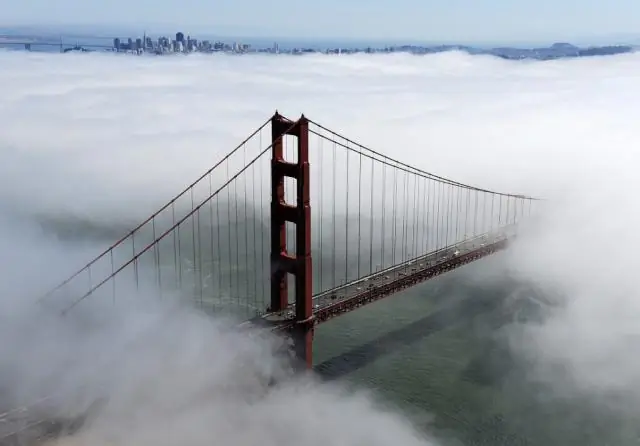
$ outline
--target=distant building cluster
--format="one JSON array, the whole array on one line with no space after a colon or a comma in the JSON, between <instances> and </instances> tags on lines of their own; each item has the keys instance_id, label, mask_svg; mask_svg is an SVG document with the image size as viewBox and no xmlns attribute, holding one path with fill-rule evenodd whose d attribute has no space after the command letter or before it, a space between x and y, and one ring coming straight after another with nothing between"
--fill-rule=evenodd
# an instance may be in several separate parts
<instances>
[{"instance_id":1,"label":"distant building cluster","mask_svg":"<svg viewBox=\"0 0 640 446\"><path fill-rule=\"evenodd\" d=\"M191 38L191 36L186 36L181 32L177 32L174 39L163 36L154 40L146 35L142 38L133 39L129 38L125 41L119 38L113 39L113 50L117 52L127 52L139 54L146 53L164 54L171 53L214 52L223 52L246 53L251 51L251 46L247 44L237 43L230 44L218 41L212 42L208 40L200 40ZM274 52L278 52L278 46L276 42L273 47Z\"/></svg>"},{"instance_id":2,"label":"distant building cluster","mask_svg":"<svg viewBox=\"0 0 640 446\"><path fill-rule=\"evenodd\" d=\"M560 58L618 54L633 51L631 46L611 46L582 49L567 43L557 43L545 48L533 48L529 49L513 48L503 48L483 49L460 45L438 45L430 46L410 45L394 46L379 48L368 47L362 48L293 48L281 49L276 42L272 47L252 48L251 45L238 43L229 44L220 41L198 40L185 35L181 32L177 32L174 40L167 37L160 37L155 40L146 36L136 39L128 38L126 42L118 38L113 40L113 51L137 54L154 54L191 53L195 52L206 53L222 52L239 54L256 53L285 54L300 55L313 53L336 54L353 54L364 53L368 54L381 53L408 53L418 55L423 55L455 50L462 51L472 54L488 54L507 59L529 59L548 60Z\"/></svg>"},{"instance_id":3,"label":"distant building cluster","mask_svg":"<svg viewBox=\"0 0 640 446\"><path fill-rule=\"evenodd\" d=\"M548 47L526 48L501 47L495 48L480 48L462 45L407 45L378 47L335 47L331 48L309 47L280 47L277 42L270 46L253 46L236 42L229 44L221 41L199 40L178 31L174 39L162 36L154 39L145 35L141 38L114 38L112 44L103 40L92 39L85 43L76 42L73 46L63 44L62 36L58 42L50 37L34 36L22 36L16 37L0 35L0 48L14 48L22 46L28 51L59 48L60 52L114 51L129 54L154 54L158 55L173 54L202 53L265 54L278 54L301 55L314 53L344 55L364 53L371 54L405 53L417 55L424 55L452 51L461 51L472 55L483 54L513 60L531 59L538 60L550 60L568 58L611 55L639 51L640 47L629 45L599 46L581 48L569 43L556 43Z\"/></svg>"}]
</instances>

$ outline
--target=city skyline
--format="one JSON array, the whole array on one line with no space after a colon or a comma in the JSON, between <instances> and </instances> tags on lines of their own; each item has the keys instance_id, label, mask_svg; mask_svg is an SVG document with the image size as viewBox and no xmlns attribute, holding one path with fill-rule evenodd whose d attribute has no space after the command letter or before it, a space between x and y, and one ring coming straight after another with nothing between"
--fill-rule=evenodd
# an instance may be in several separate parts
<instances>
[{"instance_id":1,"label":"city skyline","mask_svg":"<svg viewBox=\"0 0 640 446\"><path fill-rule=\"evenodd\" d=\"M465 52L471 55L490 55L510 60L527 59L546 60L566 58L612 55L635 52L640 46L627 44L578 46L565 42L526 48L509 46L483 47L472 45L431 45L427 44L389 45L346 45L337 44L323 47L316 44L308 45L282 45L276 40L267 44L237 40L227 41L223 39L202 39L178 30L174 35L153 37L144 32L142 37L99 37L82 35L66 36L67 42L64 35L41 34L34 30L24 30L24 34L0 28L0 48L18 49L23 46L26 51L39 51L52 52L58 48L61 53L74 52L111 51L138 55L147 54L157 55L199 53L268 54L289 54L293 55L314 54L375 54L408 53L418 55L425 55L455 50ZM74 40L70 47L68 39Z\"/></svg>"},{"instance_id":2,"label":"city skyline","mask_svg":"<svg viewBox=\"0 0 640 446\"><path fill-rule=\"evenodd\" d=\"M506 0L486 0L481 6L468 0L453 0L449 2L437 2L433 0L400 0L393 2L386 0L353 0L347 4L331 0L319 3L292 4L279 0L267 3L256 0L240 0L218 2L214 5L198 0L180 0L180 8L175 8L166 0L143 0L133 3L116 0L106 3L95 0L60 0L54 4L46 0L25 0L18 2L0 1L0 8L3 12L3 26L34 25L60 26L77 24L125 29L142 28L152 34L163 33L169 27L179 26L197 34L212 33L221 36L251 36L255 38L301 38L313 40L332 38L355 40L366 40L456 42L540 42L612 38L624 34L633 34L640 30L640 3L633 0L612 0L606 4L587 4L573 0L524 0L515 4Z\"/></svg>"}]
</instances>

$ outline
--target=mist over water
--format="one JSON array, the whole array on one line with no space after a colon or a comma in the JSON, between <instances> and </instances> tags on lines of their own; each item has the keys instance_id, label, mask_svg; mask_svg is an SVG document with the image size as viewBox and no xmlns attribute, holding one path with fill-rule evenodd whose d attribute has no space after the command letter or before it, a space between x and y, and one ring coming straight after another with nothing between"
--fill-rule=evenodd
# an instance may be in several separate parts
<instances>
[{"instance_id":1,"label":"mist over water","mask_svg":"<svg viewBox=\"0 0 640 446\"><path fill-rule=\"evenodd\" d=\"M58 396L42 409L47 417L66 419L89 413L81 430L62 444L199 444L221 441L231 444L430 444L431 421L412 427L413 414L389 408L378 398L309 377L292 378L287 362L279 354L281 341L232 329L234 321L209 317L187 306L136 295L137 305L112 307L109 302L80 305L63 320L48 307L34 304L40 294L77 269L222 157L276 109L292 117L304 114L384 153L452 179L497 189L551 198L545 213L502 258L454 276L462 283L470 279L469 292L443 282L411 290L412 296L432 298L444 306L461 299L460 310L440 317L453 323L473 298L502 309L504 302L542 300L538 317L501 321L499 333L486 329L488 338L500 337L515 362L526 364L519 376L523 395L543 386L552 397L594 406L594 413L616 423L639 415L637 344L640 310L633 253L640 242L636 231L640 210L635 197L638 129L634 121L640 110L639 57L634 55L551 62L510 62L455 53L428 56L276 57L238 57L138 58L109 55L54 55L0 52L0 121L0 258L3 266L0 278L0 391L4 410L53 394ZM323 356L338 355L342 340L326 331L318 335ZM361 344L381 342L391 354L403 341L367 335L362 328ZM412 323L387 304L376 323ZM407 355L410 370L438 346L431 342ZM338 320L334 333L358 333L357 323L341 328ZM417 374L416 389L434 376ZM519 386L501 381L502 390L516 392ZM519 286L504 287L504 277L513 278ZM457 434L439 438L444 444Z\"/></svg>"},{"instance_id":2,"label":"mist over water","mask_svg":"<svg viewBox=\"0 0 640 446\"><path fill-rule=\"evenodd\" d=\"M353 443L386 444L394 438L406 444L432 444L399 415L389 412L364 393L357 394L333 384L321 384L310 376L293 377L279 339L250 331L237 331L234 321L214 318L188 306L169 301L160 302L152 296L136 295L135 305L82 305L62 319L56 308L34 303L40 283L33 283L36 276L45 283L51 274L60 275L60 268L48 269L61 256L71 262L95 251L100 244L87 243L91 247L48 239L36 231L4 225L5 232L12 230L12 241L3 238L2 262L15 267L2 283L2 335L5 340L0 347L2 410L9 410L47 397L51 398L37 405L29 418L43 418L69 424L81 416L85 421L73 437L56 440L56 444L195 444L209 444L213 438L233 444L298 444L300 437L308 436L311 444ZM23 422L8 424L2 435L22 426ZM21 418L16 413L8 419Z\"/></svg>"}]
</instances>

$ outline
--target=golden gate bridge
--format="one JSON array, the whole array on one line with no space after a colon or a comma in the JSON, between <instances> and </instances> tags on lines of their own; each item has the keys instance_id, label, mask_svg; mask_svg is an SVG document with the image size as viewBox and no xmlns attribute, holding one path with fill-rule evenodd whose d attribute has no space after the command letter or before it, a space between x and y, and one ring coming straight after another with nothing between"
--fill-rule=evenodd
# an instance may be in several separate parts
<instances>
[{"instance_id":1,"label":"golden gate bridge","mask_svg":"<svg viewBox=\"0 0 640 446\"><path fill-rule=\"evenodd\" d=\"M82 43L82 44L77 40L69 39L63 42L62 36L59 41L49 40L44 40L18 36L19 37L4 36L0 36L0 47L13 48L18 48L22 47L25 51L30 51L35 48L42 47L56 47L62 52L80 48L94 50L109 50L113 49L113 44L108 44L92 42ZM69 40L70 40L74 43L70 43Z\"/></svg>"},{"instance_id":2,"label":"golden gate bridge","mask_svg":"<svg viewBox=\"0 0 640 446\"><path fill-rule=\"evenodd\" d=\"M187 302L213 314L267 330L280 332L291 337L296 365L306 368L313 367L313 335L315 326L504 249L517 235L519 225L535 213L541 200L529 196L495 191L457 182L414 167L358 143L304 116L292 121L277 112L221 160L136 227L38 300L64 314L81 305L135 305L142 297ZM0 415L3 422L15 410ZM15 436L19 428L0 437Z\"/></svg>"}]
</instances>

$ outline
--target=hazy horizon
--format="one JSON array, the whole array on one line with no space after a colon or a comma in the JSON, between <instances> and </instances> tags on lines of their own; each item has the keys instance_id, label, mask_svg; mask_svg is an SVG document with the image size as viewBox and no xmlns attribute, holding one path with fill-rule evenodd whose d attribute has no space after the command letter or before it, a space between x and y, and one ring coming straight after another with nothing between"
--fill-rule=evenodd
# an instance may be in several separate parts
<instances>
[{"instance_id":1,"label":"hazy horizon","mask_svg":"<svg viewBox=\"0 0 640 446\"><path fill-rule=\"evenodd\" d=\"M561 35L544 38L527 38L516 35L511 38L499 39L453 39L444 37L427 39L415 37L395 37L387 39L380 36L355 36L345 37L338 34L332 35L328 33L314 37L308 37L301 33L297 35L280 35L273 33L247 30L231 27L184 26L167 24L143 24L139 26L131 25L75 23L61 24L27 23L12 25L0 25L0 31L11 34L20 32L49 33L73 36L77 35L81 36L101 38L126 37L141 37L145 33L152 36L170 36L180 31L200 39L236 39L240 41L263 42L275 42L296 44L329 45L338 43L364 46L369 45L385 46L390 45L465 45L481 47L497 47L502 46L523 47L548 46L554 43L563 42L581 45L640 44L640 33L608 33L578 34L574 36Z\"/></svg>"}]
</instances>

